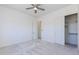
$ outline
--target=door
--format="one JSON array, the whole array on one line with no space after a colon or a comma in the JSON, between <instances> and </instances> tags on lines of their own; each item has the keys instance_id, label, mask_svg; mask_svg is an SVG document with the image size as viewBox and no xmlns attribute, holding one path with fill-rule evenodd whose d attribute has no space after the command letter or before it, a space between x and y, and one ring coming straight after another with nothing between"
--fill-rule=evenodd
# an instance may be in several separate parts
<instances>
[{"instance_id":1,"label":"door","mask_svg":"<svg viewBox=\"0 0 79 59\"><path fill-rule=\"evenodd\" d=\"M66 16L65 19L65 42L66 44L75 45L77 46L78 39L77 38L78 33L77 30L77 14L73 14L73 15Z\"/></svg>"},{"instance_id":2,"label":"door","mask_svg":"<svg viewBox=\"0 0 79 59\"><path fill-rule=\"evenodd\" d=\"M37 20L33 20L32 23L32 38L33 40L37 40L38 38L38 34L37 30L38 32L37 27Z\"/></svg>"}]
</instances>

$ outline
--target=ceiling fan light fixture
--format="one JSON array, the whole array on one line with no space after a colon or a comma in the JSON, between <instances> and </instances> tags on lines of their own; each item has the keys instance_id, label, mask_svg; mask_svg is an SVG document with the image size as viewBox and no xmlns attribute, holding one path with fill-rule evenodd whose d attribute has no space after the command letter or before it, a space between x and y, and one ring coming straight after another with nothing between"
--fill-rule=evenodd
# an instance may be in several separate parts
<instances>
[{"instance_id":1,"label":"ceiling fan light fixture","mask_svg":"<svg viewBox=\"0 0 79 59\"><path fill-rule=\"evenodd\" d=\"M35 10L37 10L36 6L34 9Z\"/></svg>"}]
</instances>

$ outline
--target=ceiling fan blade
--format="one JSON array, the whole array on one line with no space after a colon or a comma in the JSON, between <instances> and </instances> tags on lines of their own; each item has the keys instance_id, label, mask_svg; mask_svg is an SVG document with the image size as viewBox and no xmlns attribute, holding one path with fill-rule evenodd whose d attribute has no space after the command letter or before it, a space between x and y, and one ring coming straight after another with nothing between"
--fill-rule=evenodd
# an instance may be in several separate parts
<instances>
[{"instance_id":1,"label":"ceiling fan blade","mask_svg":"<svg viewBox=\"0 0 79 59\"><path fill-rule=\"evenodd\" d=\"M25 8L28 9L33 9L35 7L28 7L30 8Z\"/></svg>"},{"instance_id":2,"label":"ceiling fan blade","mask_svg":"<svg viewBox=\"0 0 79 59\"><path fill-rule=\"evenodd\" d=\"M38 7L36 8L39 9L43 11L45 11L45 9Z\"/></svg>"},{"instance_id":3,"label":"ceiling fan blade","mask_svg":"<svg viewBox=\"0 0 79 59\"><path fill-rule=\"evenodd\" d=\"M37 13L37 10L34 10L35 14Z\"/></svg>"}]
</instances>

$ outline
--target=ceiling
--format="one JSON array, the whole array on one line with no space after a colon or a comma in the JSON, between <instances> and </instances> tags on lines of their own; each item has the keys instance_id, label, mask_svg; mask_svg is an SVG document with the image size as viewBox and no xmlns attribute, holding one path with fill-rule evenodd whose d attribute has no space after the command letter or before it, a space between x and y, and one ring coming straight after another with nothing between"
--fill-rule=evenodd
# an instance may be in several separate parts
<instances>
[{"instance_id":1,"label":"ceiling","mask_svg":"<svg viewBox=\"0 0 79 59\"><path fill-rule=\"evenodd\" d=\"M34 12L35 11L31 9L29 10L24 9L32 6L29 4L6 4L3 6L6 6L12 8L13 8L22 12L35 16L39 16L49 13L54 12L56 10L60 9L69 5L70 4L41 4L40 7L45 9L45 11L40 11L40 9L36 15Z\"/></svg>"}]
</instances>

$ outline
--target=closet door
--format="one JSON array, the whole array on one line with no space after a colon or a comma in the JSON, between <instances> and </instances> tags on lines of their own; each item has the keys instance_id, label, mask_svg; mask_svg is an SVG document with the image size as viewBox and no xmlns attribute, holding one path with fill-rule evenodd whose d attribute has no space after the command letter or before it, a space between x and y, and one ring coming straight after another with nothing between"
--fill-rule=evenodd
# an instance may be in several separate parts
<instances>
[{"instance_id":1,"label":"closet door","mask_svg":"<svg viewBox=\"0 0 79 59\"><path fill-rule=\"evenodd\" d=\"M69 33L68 31L69 37L68 35L69 43L77 45L77 19L76 15L72 15L69 21L69 25L68 23L69 27L68 25Z\"/></svg>"}]
</instances>

